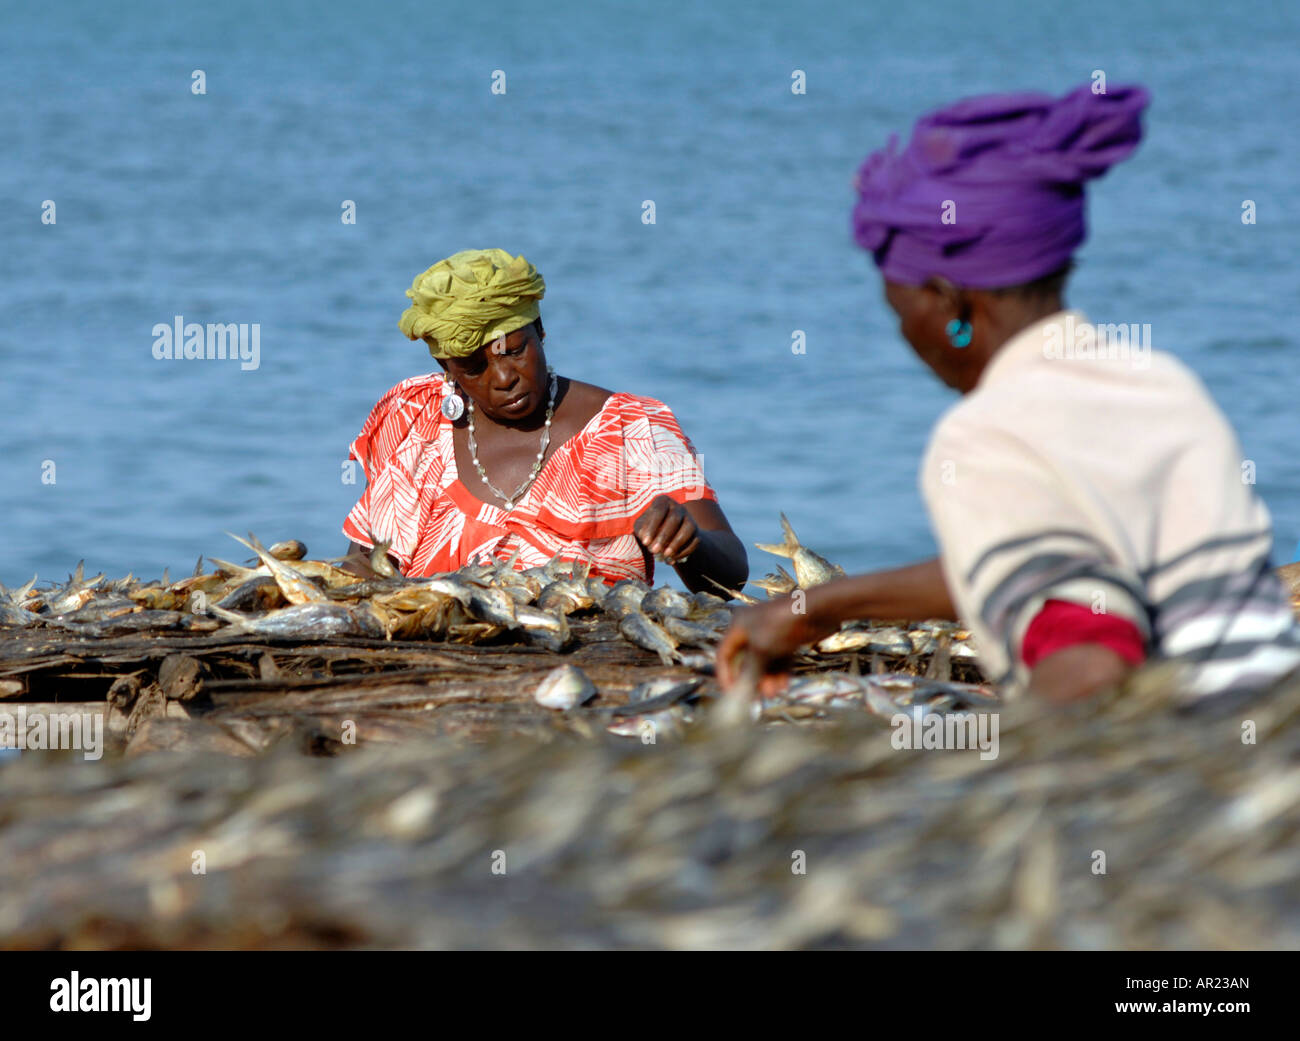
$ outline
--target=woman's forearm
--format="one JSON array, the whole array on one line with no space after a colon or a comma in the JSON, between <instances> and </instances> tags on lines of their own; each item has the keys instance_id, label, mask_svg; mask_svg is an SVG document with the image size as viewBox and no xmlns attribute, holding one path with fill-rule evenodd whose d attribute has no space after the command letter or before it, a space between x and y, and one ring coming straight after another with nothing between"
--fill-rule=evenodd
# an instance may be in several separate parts
<instances>
[{"instance_id":1,"label":"woman's forearm","mask_svg":"<svg viewBox=\"0 0 1300 1041\"><path fill-rule=\"evenodd\" d=\"M809 629L824 634L835 632L843 621L873 619L955 619L956 615L938 557L912 565L838 579L807 590L805 607Z\"/></svg>"},{"instance_id":2,"label":"woman's forearm","mask_svg":"<svg viewBox=\"0 0 1300 1041\"><path fill-rule=\"evenodd\" d=\"M705 591L720 594L719 585L729 590L739 591L748 579L747 553L738 537L731 530L698 530L699 546L676 569L684 584L693 592Z\"/></svg>"}]
</instances>

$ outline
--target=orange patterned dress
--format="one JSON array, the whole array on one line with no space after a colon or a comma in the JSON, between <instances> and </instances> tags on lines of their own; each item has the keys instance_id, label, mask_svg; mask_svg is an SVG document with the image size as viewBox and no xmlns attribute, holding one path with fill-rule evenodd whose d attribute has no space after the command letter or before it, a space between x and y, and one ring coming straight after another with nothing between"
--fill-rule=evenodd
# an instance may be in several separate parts
<instances>
[{"instance_id":1,"label":"orange patterned dress","mask_svg":"<svg viewBox=\"0 0 1300 1041\"><path fill-rule=\"evenodd\" d=\"M614 392L581 431L555 450L523 497L510 512L474 497L459 479L452 439L452 424L440 412L448 387L441 372L406 379L379 400L350 448L350 458L362 462L368 486L342 526L345 536L362 545L372 546L371 535L388 540L405 576L421 576L454 570L468 563L519 555L514 567L522 570L558 559L591 563L591 571L609 583L628 578L654 580L631 526L656 496L665 495L680 503L717 497L704 478L697 455L668 407L655 399Z\"/></svg>"}]
</instances>

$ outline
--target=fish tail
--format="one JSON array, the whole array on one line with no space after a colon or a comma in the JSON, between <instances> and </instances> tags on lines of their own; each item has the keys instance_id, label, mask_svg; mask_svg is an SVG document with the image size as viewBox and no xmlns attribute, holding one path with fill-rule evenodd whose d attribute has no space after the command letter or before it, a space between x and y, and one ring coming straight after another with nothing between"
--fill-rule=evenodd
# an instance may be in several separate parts
<instances>
[{"instance_id":1,"label":"fish tail","mask_svg":"<svg viewBox=\"0 0 1300 1041\"><path fill-rule=\"evenodd\" d=\"M220 558L211 557L207 559L222 573L226 574L233 578L238 578L242 579L255 573L255 569L249 568L220 559Z\"/></svg>"},{"instance_id":2,"label":"fish tail","mask_svg":"<svg viewBox=\"0 0 1300 1041\"><path fill-rule=\"evenodd\" d=\"M213 603L208 603L208 612L236 627L242 629L246 629L251 628L250 622L245 616L221 607Z\"/></svg>"},{"instance_id":3,"label":"fish tail","mask_svg":"<svg viewBox=\"0 0 1300 1041\"><path fill-rule=\"evenodd\" d=\"M250 541L243 538L231 532L227 531L225 533L250 550L257 554L258 552Z\"/></svg>"},{"instance_id":4,"label":"fish tail","mask_svg":"<svg viewBox=\"0 0 1300 1041\"><path fill-rule=\"evenodd\" d=\"M288 601L292 604L297 604L312 600L325 600L324 594L314 595L316 589L304 590L304 586L309 584L304 576L301 576L287 565L273 557L269 553L253 533L249 532L250 541L245 541L232 533L226 532L253 551L267 568Z\"/></svg>"},{"instance_id":5,"label":"fish tail","mask_svg":"<svg viewBox=\"0 0 1300 1041\"><path fill-rule=\"evenodd\" d=\"M780 521L783 532L783 541L780 545L768 544L755 544L756 548L775 555L792 559L801 546L790 523L784 513L780 513Z\"/></svg>"},{"instance_id":6,"label":"fish tail","mask_svg":"<svg viewBox=\"0 0 1300 1041\"><path fill-rule=\"evenodd\" d=\"M731 589L711 577L707 576L710 583L726 594L730 598L735 599L743 603L750 604L757 604L761 602L756 598L750 597L742 592Z\"/></svg>"}]
</instances>

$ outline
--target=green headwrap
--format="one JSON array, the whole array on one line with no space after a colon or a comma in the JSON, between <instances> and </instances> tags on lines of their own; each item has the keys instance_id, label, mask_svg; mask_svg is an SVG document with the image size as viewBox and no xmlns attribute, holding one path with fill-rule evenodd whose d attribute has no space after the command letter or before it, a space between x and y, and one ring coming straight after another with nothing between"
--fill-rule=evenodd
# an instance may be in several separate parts
<instances>
[{"instance_id":1,"label":"green headwrap","mask_svg":"<svg viewBox=\"0 0 1300 1041\"><path fill-rule=\"evenodd\" d=\"M522 255L515 257L500 249L461 251L441 261L416 277L406 294L413 303L402 315L398 326L411 340L425 338L433 358L465 357L487 343L527 325L539 317L538 301L545 295L545 284L540 274Z\"/></svg>"}]
</instances>

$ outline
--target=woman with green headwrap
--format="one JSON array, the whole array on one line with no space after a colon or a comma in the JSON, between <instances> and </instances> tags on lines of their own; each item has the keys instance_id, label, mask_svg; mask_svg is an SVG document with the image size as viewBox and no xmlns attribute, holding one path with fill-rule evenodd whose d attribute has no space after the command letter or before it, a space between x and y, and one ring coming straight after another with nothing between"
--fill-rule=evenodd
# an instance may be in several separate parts
<instances>
[{"instance_id":1,"label":"woman with green headwrap","mask_svg":"<svg viewBox=\"0 0 1300 1041\"><path fill-rule=\"evenodd\" d=\"M631 577L652 582L655 557L670 562L690 589L739 588L747 578L747 558L704 478L694 449L666 404L650 398L609 391L555 374L547 365L539 306L546 284L526 258L492 249L462 251L436 264L415 278L399 326L410 339L423 339L442 371L408 379L389 390L375 407L349 451L365 468L368 486L343 526L355 556L364 556L376 540L386 540L403 575L438 574L480 560L513 560L520 570L556 559L583 562L608 583Z\"/></svg>"}]
</instances>

